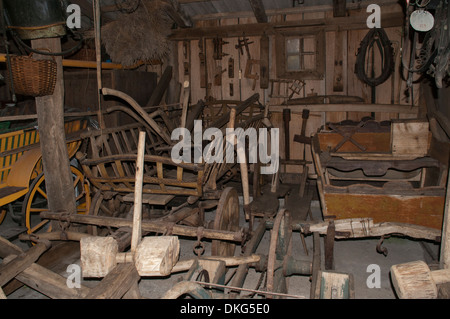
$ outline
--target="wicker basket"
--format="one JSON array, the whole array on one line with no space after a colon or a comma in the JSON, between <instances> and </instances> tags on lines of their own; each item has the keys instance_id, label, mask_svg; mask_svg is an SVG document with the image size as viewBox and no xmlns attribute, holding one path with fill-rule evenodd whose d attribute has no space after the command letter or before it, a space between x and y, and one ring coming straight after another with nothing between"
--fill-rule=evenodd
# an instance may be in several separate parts
<instances>
[{"instance_id":1,"label":"wicker basket","mask_svg":"<svg viewBox=\"0 0 450 319\"><path fill-rule=\"evenodd\" d=\"M17 94L36 97L50 95L52 95L56 84L57 72L57 65L55 59L49 60L37 60L32 57L33 53L28 56L16 56L12 55L10 56L11 62L11 68L14 88L14 92Z\"/></svg>"}]
</instances>

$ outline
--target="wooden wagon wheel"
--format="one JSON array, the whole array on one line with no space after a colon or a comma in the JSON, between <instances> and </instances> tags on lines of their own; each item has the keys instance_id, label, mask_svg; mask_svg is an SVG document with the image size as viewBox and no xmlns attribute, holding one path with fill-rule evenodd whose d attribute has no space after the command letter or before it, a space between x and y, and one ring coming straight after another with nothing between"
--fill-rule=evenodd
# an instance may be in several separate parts
<instances>
[{"instance_id":1,"label":"wooden wagon wheel","mask_svg":"<svg viewBox=\"0 0 450 319\"><path fill-rule=\"evenodd\" d=\"M32 182L22 204L22 215L23 221L27 229L28 234L51 230L49 220L42 220L39 215L42 212L48 210L47 195L45 184L45 177L43 171ZM85 180L84 174L77 168L73 166L70 166L73 178L73 185L75 193L75 198L77 206L77 213L84 214L89 210L90 200L90 195L89 186Z\"/></svg>"},{"instance_id":2,"label":"wooden wagon wheel","mask_svg":"<svg viewBox=\"0 0 450 319\"><path fill-rule=\"evenodd\" d=\"M239 198L236 189L232 187L228 187L223 190L217 206L213 229L217 230L239 231ZM211 248L211 254L217 256L234 256L235 248L236 247L235 243L213 240Z\"/></svg>"},{"instance_id":3,"label":"wooden wagon wheel","mask_svg":"<svg viewBox=\"0 0 450 319\"><path fill-rule=\"evenodd\" d=\"M120 201L118 197L116 192L106 192L98 190L93 197L88 214L92 216L100 216L117 217L121 217L125 213L130 211L130 206ZM88 233L92 235L97 236L101 235L108 231L104 227L89 225L88 228Z\"/></svg>"},{"instance_id":4,"label":"wooden wagon wheel","mask_svg":"<svg viewBox=\"0 0 450 319\"><path fill-rule=\"evenodd\" d=\"M288 292L287 282L283 272L283 268L282 266L284 259L290 255L291 247L292 230L291 227L291 218L290 213L286 210L282 209L278 213L274 221L273 227L271 231L271 235L267 267L267 291L273 292L284 293Z\"/></svg>"}]
</instances>

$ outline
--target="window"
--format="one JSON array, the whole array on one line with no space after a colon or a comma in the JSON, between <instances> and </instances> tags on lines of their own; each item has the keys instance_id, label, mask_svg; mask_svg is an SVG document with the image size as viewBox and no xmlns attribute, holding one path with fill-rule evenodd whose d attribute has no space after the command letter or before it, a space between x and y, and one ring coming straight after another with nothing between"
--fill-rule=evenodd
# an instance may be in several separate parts
<instances>
[{"instance_id":1,"label":"window","mask_svg":"<svg viewBox=\"0 0 450 319\"><path fill-rule=\"evenodd\" d=\"M315 70L315 59L316 55L315 40L315 36L308 36L306 37L290 37L286 38L285 49L286 47L286 65L287 71L292 71Z\"/></svg>"},{"instance_id":2,"label":"window","mask_svg":"<svg viewBox=\"0 0 450 319\"><path fill-rule=\"evenodd\" d=\"M306 79L322 79L324 75L325 55L324 32L322 31L299 35L287 33L281 33L276 37L277 47L280 51L277 51L277 77L282 78L303 80Z\"/></svg>"}]
</instances>

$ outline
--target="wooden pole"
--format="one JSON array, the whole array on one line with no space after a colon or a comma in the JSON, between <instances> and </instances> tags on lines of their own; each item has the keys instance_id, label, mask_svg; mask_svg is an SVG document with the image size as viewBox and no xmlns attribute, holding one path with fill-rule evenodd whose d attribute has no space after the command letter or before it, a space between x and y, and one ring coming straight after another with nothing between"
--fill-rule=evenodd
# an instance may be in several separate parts
<instances>
[{"instance_id":1,"label":"wooden pole","mask_svg":"<svg viewBox=\"0 0 450 319\"><path fill-rule=\"evenodd\" d=\"M237 266L245 264L245 265L260 262L261 256L256 254L252 254L247 256L225 257L221 256L206 256L201 258L204 260L217 260L224 261L226 266L229 267ZM189 270L196 261L198 259L193 259L181 260L176 263L172 269L171 273L181 272Z\"/></svg>"},{"instance_id":2,"label":"wooden pole","mask_svg":"<svg viewBox=\"0 0 450 319\"><path fill-rule=\"evenodd\" d=\"M233 232L224 230L215 230L204 228L204 229L188 226L176 224L172 226L172 234L174 235L192 237L198 237L199 231L202 231L202 238L239 242L243 241L245 234L241 231L237 231ZM63 217L62 219L75 223L87 224L117 228L126 227L132 227L132 221L127 219L113 217L93 216L77 214ZM171 225L169 223L143 220L142 223L142 231L147 232L155 232L162 233L166 232ZM45 219L50 219L57 220L61 219L61 213L43 212L39 215Z\"/></svg>"},{"instance_id":3,"label":"wooden pole","mask_svg":"<svg viewBox=\"0 0 450 319\"><path fill-rule=\"evenodd\" d=\"M105 125L102 110L102 91L101 93L102 85L102 72L101 49L101 26L100 15L101 17L100 8L100 0L93 0L92 2L93 4L94 18L95 40L96 59L97 67L96 65L97 75L98 97L98 119L100 128L105 128Z\"/></svg>"},{"instance_id":4,"label":"wooden pole","mask_svg":"<svg viewBox=\"0 0 450 319\"><path fill-rule=\"evenodd\" d=\"M449 211L450 201L450 168L449 171L447 185L446 197L444 213L443 222L442 237L441 241L440 260L440 265L442 269L450 269L450 215Z\"/></svg>"},{"instance_id":5,"label":"wooden pole","mask_svg":"<svg viewBox=\"0 0 450 319\"><path fill-rule=\"evenodd\" d=\"M134 201L133 227L132 233L131 244L131 251L134 255L138 246L141 241L141 231L142 209L142 195L143 181L144 163L145 141L145 131L141 131L139 134L138 151L136 163L136 174L135 178L136 180L135 184Z\"/></svg>"},{"instance_id":6,"label":"wooden pole","mask_svg":"<svg viewBox=\"0 0 450 319\"><path fill-rule=\"evenodd\" d=\"M244 207L247 207L250 203L249 185L248 176L248 170L246 157L245 150L237 144L237 135L234 142L237 148L236 150L238 155L238 159L240 163L240 169L243 191L243 197ZM231 108L230 113L230 117L228 125L228 128L233 129L235 128L236 115L237 111L236 108Z\"/></svg>"},{"instance_id":7,"label":"wooden pole","mask_svg":"<svg viewBox=\"0 0 450 319\"><path fill-rule=\"evenodd\" d=\"M57 80L53 95L40 97L36 97L36 106L42 156L43 168L45 176L48 205L49 211L67 211L69 214L76 213L76 206L72 175L71 173L67 147L65 140L64 115L64 85L62 61L62 56L54 57L57 64ZM31 40L32 47L36 49L48 49L52 52L61 52L61 43L59 38L50 38L46 39ZM35 58L43 58L36 54Z\"/></svg>"}]
</instances>

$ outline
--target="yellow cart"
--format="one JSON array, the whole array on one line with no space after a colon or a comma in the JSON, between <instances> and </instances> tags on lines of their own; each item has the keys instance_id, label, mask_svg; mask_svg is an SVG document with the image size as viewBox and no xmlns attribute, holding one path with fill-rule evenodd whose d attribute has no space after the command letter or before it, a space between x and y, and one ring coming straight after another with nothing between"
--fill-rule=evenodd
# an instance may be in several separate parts
<instances>
[{"instance_id":1,"label":"yellow cart","mask_svg":"<svg viewBox=\"0 0 450 319\"><path fill-rule=\"evenodd\" d=\"M45 178L42 167L42 156L39 144L39 131L35 126L30 128L11 131L0 135L0 224L2 223L8 211L12 211L12 203L23 198L21 213L17 222L26 227L28 233L33 233L44 228L47 221L40 220L39 212L47 210L47 197L45 187ZM74 179L74 186L78 213L85 213L89 208L90 199L88 186L82 172L75 165L71 165L71 169ZM68 120L65 124L66 139L69 158L73 158L80 146L82 140L77 133L87 127L87 119Z\"/></svg>"}]
</instances>

